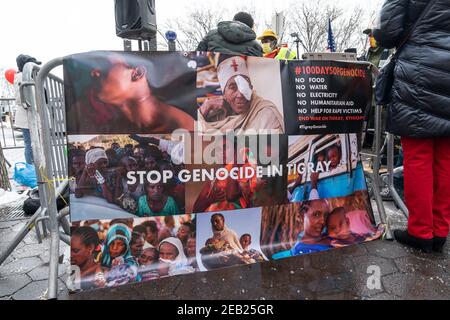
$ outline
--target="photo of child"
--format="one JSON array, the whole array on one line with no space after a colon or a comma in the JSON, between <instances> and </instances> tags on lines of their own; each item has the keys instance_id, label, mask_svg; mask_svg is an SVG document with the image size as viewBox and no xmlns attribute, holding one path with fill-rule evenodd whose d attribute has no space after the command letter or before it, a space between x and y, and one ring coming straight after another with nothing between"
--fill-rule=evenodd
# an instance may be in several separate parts
<instances>
[{"instance_id":1,"label":"photo of child","mask_svg":"<svg viewBox=\"0 0 450 320\"><path fill-rule=\"evenodd\" d=\"M336 134L334 135L323 135L289 136L288 177L288 197L291 202L299 202L327 198L343 197L351 194L356 191L367 189L365 181L363 169L358 155L357 134Z\"/></svg>"},{"instance_id":2,"label":"photo of child","mask_svg":"<svg viewBox=\"0 0 450 320\"><path fill-rule=\"evenodd\" d=\"M67 128L68 134L118 134L123 133L170 134L176 129L182 128L192 132L195 126L196 116L195 86L196 74L195 69L190 67L191 59L181 53L175 52L162 55L139 52L115 52L96 51L81 55L73 55L65 58L64 63L66 89L67 119Z\"/></svg>"},{"instance_id":3,"label":"photo of child","mask_svg":"<svg viewBox=\"0 0 450 320\"><path fill-rule=\"evenodd\" d=\"M262 209L261 247L265 255L275 260L287 257L312 253L355 244L380 238L385 228L381 225L376 226L373 218L373 214L369 205L367 191L357 191L352 195L345 197L325 199L309 200L304 202L275 207L266 207Z\"/></svg>"}]
</instances>

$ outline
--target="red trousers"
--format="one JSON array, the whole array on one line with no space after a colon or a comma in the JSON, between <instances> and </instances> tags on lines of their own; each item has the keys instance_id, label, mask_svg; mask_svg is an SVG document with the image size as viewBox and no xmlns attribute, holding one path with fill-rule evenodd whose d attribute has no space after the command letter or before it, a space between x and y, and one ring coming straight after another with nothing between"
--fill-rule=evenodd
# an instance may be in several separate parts
<instances>
[{"instance_id":1,"label":"red trousers","mask_svg":"<svg viewBox=\"0 0 450 320\"><path fill-rule=\"evenodd\" d=\"M445 237L449 234L450 218L450 137L429 139L418 139L403 137L401 139L404 156L404 192L406 205L409 211L408 224L408 233L418 238L426 239L430 239L434 237Z\"/></svg>"}]
</instances>

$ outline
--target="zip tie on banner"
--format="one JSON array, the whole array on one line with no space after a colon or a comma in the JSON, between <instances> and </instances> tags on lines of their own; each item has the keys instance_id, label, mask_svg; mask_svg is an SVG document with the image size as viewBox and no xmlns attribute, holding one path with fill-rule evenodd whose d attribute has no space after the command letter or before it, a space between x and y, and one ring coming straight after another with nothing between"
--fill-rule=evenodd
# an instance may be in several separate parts
<instances>
[{"instance_id":1,"label":"zip tie on banner","mask_svg":"<svg viewBox=\"0 0 450 320\"><path fill-rule=\"evenodd\" d=\"M53 183L57 182L70 181L75 181L75 179L74 177L68 178L62 178L48 179L48 178L45 174L42 167L40 167L39 170L44 181L38 181L37 183L42 185L43 184L47 183L49 187L50 190L55 191L55 187L54 187ZM60 192L58 192L58 196L64 201L65 205L69 205ZM52 199L54 192L51 192L49 199L49 200L53 200Z\"/></svg>"}]
</instances>

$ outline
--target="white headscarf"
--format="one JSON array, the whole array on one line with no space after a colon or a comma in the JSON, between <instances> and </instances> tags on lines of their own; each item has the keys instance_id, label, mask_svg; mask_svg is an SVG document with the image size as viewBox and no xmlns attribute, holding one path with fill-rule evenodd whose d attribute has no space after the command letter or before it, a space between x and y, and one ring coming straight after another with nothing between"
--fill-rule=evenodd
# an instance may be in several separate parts
<instances>
[{"instance_id":1,"label":"white headscarf","mask_svg":"<svg viewBox=\"0 0 450 320\"><path fill-rule=\"evenodd\" d=\"M224 91L227 84L230 79L236 76L245 76L249 78L249 73L246 62L245 58L239 56L235 56L227 59L221 62L218 66L217 70L217 74L222 91Z\"/></svg>"},{"instance_id":2,"label":"white headscarf","mask_svg":"<svg viewBox=\"0 0 450 320\"><path fill-rule=\"evenodd\" d=\"M100 159L108 159L106 153L103 149L97 148L93 149L92 149L86 152L85 160L86 164L92 164L99 160Z\"/></svg>"},{"instance_id":3,"label":"white headscarf","mask_svg":"<svg viewBox=\"0 0 450 320\"><path fill-rule=\"evenodd\" d=\"M188 259L187 260L185 253L184 255L183 245L180 240L180 239L173 237L169 237L171 238L167 238L160 242L158 247L158 251L161 251L161 245L166 242L169 243L177 248L178 252L178 254L175 259L171 263L170 261L171 266L172 264L178 266L186 266L189 264ZM167 261L162 261L165 262Z\"/></svg>"}]
</instances>

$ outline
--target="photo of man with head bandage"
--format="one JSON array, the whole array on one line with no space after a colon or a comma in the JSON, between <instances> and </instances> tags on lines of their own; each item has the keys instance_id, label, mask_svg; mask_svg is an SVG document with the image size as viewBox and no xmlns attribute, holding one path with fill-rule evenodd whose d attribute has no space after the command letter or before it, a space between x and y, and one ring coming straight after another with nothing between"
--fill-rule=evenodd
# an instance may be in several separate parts
<instances>
[{"instance_id":1,"label":"photo of man with head bandage","mask_svg":"<svg viewBox=\"0 0 450 320\"><path fill-rule=\"evenodd\" d=\"M265 99L258 95L252 83L246 57L236 56L226 56L220 55L217 71L217 75L223 95L219 96L208 97L199 108L198 117L200 131L205 133L209 130L217 130L221 133L225 133L228 130L235 130L237 134L243 134L248 133L248 130L258 133L265 132L280 133L284 133L284 123L282 115L273 102Z\"/></svg>"}]
</instances>

